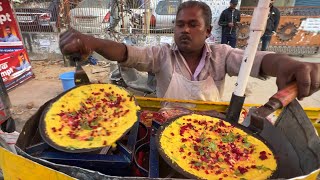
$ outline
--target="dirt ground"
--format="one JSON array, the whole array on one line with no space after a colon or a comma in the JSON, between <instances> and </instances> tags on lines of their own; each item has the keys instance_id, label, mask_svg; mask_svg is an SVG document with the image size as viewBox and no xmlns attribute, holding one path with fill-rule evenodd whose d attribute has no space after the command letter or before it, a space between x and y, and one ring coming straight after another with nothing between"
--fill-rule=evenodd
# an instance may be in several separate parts
<instances>
[{"instance_id":1,"label":"dirt ground","mask_svg":"<svg viewBox=\"0 0 320 180\"><path fill-rule=\"evenodd\" d=\"M32 66L35 78L10 91L9 94L12 105L12 113L13 117L16 121L17 127L17 131L21 132L23 126L26 121L30 117L37 111L39 107L49 100L55 97L59 94L63 92L62 84L59 78L60 74L65 72L74 71L74 67L64 67L63 59L56 58L55 60L37 61L32 61ZM266 81L250 78L247 88L247 97L245 103L261 104L267 102L268 100L277 90L274 77ZM110 68L114 64L104 61L99 61L97 65L93 66L91 65L87 65L83 67L87 73L91 82L99 82L108 83ZM234 89L234 85L236 81L237 77L227 77L224 95L222 99L224 101L230 101L231 96ZM304 107L320 107L320 91L315 94L303 100L301 103ZM320 62L320 56L312 57L300 59L299 60L315 62Z\"/></svg>"}]
</instances>

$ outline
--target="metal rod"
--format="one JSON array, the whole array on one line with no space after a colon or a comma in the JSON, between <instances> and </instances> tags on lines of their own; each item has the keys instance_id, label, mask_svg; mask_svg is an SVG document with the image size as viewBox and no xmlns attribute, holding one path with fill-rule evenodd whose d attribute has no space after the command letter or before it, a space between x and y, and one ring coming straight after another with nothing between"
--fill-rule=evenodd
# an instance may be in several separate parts
<instances>
[{"instance_id":1,"label":"metal rod","mask_svg":"<svg viewBox=\"0 0 320 180\"><path fill-rule=\"evenodd\" d=\"M269 12L269 8L270 0L260 0L257 7L255 9L252 18L252 23L250 26L250 32L249 37L248 44L245 50L240 69L236 85L235 90L232 96L230 105L227 114L227 121L233 121L237 122L239 118L245 98L245 91L251 71L254 62L254 58L262 35L265 29Z\"/></svg>"},{"instance_id":2,"label":"metal rod","mask_svg":"<svg viewBox=\"0 0 320 180\"><path fill-rule=\"evenodd\" d=\"M269 8L270 0L260 0L257 7L255 9L252 18L252 23L250 26L250 32L249 36L248 45L245 50L237 81L236 86L234 93L235 95L239 96L243 96L245 95L245 91L247 84L251 71L254 60L255 55L260 41L260 39L265 29L269 12Z\"/></svg>"}]
</instances>

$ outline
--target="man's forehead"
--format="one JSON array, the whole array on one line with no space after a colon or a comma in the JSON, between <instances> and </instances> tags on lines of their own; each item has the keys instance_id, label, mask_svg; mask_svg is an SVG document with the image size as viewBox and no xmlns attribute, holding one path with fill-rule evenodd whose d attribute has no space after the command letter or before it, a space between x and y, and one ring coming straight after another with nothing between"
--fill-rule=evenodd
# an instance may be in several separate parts
<instances>
[{"instance_id":1,"label":"man's forehead","mask_svg":"<svg viewBox=\"0 0 320 180\"><path fill-rule=\"evenodd\" d=\"M176 22L179 23L188 23L197 22L201 22L199 21L201 20L192 18L190 19L177 19Z\"/></svg>"},{"instance_id":2,"label":"man's forehead","mask_svg":"<svg viewBox=\"0 0 320 180\"><path fill-rule=\"evenodd\" d=\"M189 8L185 8L180 11L179 14L178 13L176 18L178 22L178 20L189 21L194 20L198 20L198 18L203 18L203 13L201 8L197 7L191 7Z\"/></svg>"}]
</instances>

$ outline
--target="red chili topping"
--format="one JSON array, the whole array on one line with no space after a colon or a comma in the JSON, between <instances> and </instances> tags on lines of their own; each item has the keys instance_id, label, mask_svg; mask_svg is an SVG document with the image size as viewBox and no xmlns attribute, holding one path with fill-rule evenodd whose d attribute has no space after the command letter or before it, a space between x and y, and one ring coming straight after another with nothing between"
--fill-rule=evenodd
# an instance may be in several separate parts
<instances>
[{"instance_id":1,"label":"red chili topping","mask_svg":"<svg viewBox=\"0 0 320 180\"><path fill-rule=\"evenodd\" d=\"M180 129L180 135L183 136L183 134L184 134L186 130L193 128L193 125L192 127L191 123L187 123L187 125L182 126Z\"/></svg>"},{"instance_id":2,"label":"red chili topping","mask_svg":"<svg viewBox=\"0 0 320 180\"><path fill-rule=\"evenodd\" d=\"M102 93L98 92L92 92L93 95L100 95Z\"/></svg>"},{"instance_id":3,"label":"red chili topping","mask_svg":"<svg viewBox=\"0 0 320 180\"><path fill-rule=\"evenodd\" d=\"M247 168L238 166L238 170L239 170L241 174L243 174L249 171L248 170Z\"/></svg>"},{"instance_id":4,"label":"red chili topping","mask_svg":"<svg viewBox=\"0 0 320 180\"><path fill-rule=\"evenodd\" d=\"M217 124L221 127L226 127L226 126L223 121L219 121L219 124Z\"/></svg>"},{"instance_id":5,"label":"red chili topping","mask_svg":"<svg viewBox=\"0 0 320 180\"><path fill-rule=\"evenodd\" d=\"M215 132L220 133L223 131L219 128L215 130Z\"/></svg>"},{"instance_id":6,"label":"red chili topping","mask_svg":"<svg viewBox=\"0 0 320 180\"><path fill-rule=\"evenodd\" d=\"M187 142L187 139L183 138L180 140L183 142Z\"/></svg>"},{"instance_id":7,"label":"red chili topping","mask_svg":"<svg viewBox=\"0 0 320 180\"><path fill-rule=\"evenodd\" d=\"M51 128L53 132L56 132L57 131L55 127L53 127Z\"/></svg>"},{"instance_id":8,"label":"red chili topping","mask_svg":"<svg viewBox=\"0 0 320 180\"><path fill-rule=\"evenodd\" d=\"M58 130L58 131L62 131L62 130L64 127L64 125L62 125Z\"/></svg>"},{"instance_id":9,"label":"red chili topping","mask_svg":"<svg viewBox=\"0 0 320 180\"><path fill-rule=\"evenodd\" d=\"M259 158L262 160L268 159L268 158L265 151L261 151L260 154Z\"/></svg>"},{"instance_id":10,"label":"red chili topping","mask_svg":"<svg viewBox=\"0 0 320 180\"><path fill-rule=\"evenodd\" d=\"M74 139L78 136L75 134L73 134L75 133L71 131L67 134L70 138Z\"/></svg>"}]
</instances>

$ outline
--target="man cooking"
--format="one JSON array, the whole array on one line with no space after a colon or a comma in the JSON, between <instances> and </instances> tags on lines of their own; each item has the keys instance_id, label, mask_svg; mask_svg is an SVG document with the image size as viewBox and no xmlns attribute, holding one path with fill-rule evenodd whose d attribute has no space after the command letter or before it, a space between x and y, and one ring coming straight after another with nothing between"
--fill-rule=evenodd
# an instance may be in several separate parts
<instances>
[{"instance_id":1,"label":"man cooking","mask_svg":"<svg viewBox=\"0 0 320 180\"><path fill-rule=\"evenodd\" d=\"M117 61L123 66L132 67L141 71L154 72L157 82L157 96L161 98L171 98L189 100L219 101L224 89L225 79L226 74L233 76L238 74L244 52L243 50L233 48L228 45L220 44L209 45L204 41L210 36L212 17L210 8L206 3L195 1L188 1L181 4L178 8L175 24L174 37L175 44L172 45L166 44L159 46L136 47L108 40L98 39L91 36L82 34L72 29L60 35L60 47L63 54L68 55L75 53L81 53L84 57L95 51L110 60ZM319 90L320 86L320 64L298 62L286 55L263 51L256 54L251 76L256 77L273 76L277 76L277 84L280 89L292 81L297 81L299 90L298 97L300 99L310 95Z\"/></svg>"}]
</instances>

